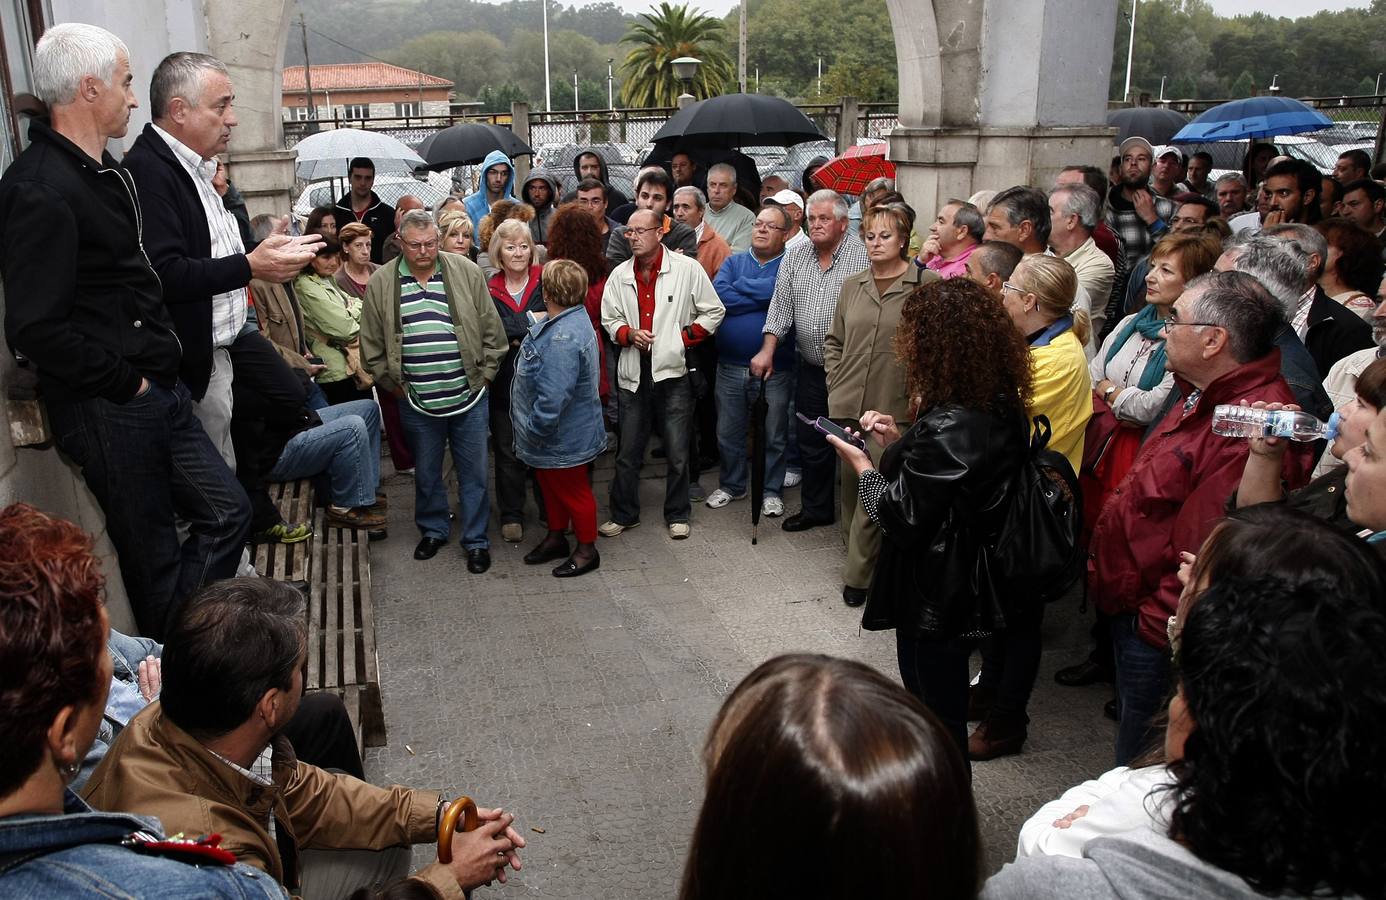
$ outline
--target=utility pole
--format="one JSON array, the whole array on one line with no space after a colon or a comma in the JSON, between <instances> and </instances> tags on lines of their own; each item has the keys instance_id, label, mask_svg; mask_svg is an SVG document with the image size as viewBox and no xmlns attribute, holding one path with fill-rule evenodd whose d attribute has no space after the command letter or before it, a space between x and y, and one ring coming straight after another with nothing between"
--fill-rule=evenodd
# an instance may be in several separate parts
<instances>
[{"instance_id":1,"label":"utility pole","mask_svg":"<svg viewBox=\"0 0 1386 900\"><path fill-rule=\"evenodd\" d=\"M758 64L755 68L755 80L756 92L759 93L759 83L760 81L759 68Z\"/></svg>"},{"instance_id":2,"label":"utility pole","mask_svg":"<svg viewBox=\"0 0 1386 900\"><path fill-rule=\"evenodd\" d=\"M544 73L545 89L545 106L546 112L552 112L551 89L551 83L547 10L548 0L541 0L543 14Z\"/></svg>"},{"instance_id":3,"label":"utility pole","mask_svg":"<svg viewBox=\"0 0 1386 900\"><path fill-rule=\"evenodd\" d=\"M822 76L822 57L820 54L817 59L817 88L816 93L821 100L822 94L822 88L821 84Z\"/></svg>"},{"instance_id":4,"label":"utility pole","mask_svg":"<svg viewBox=\"0 0 1386 900\"><path fill-rule=\"evenodd\" d=\"M747 0L740 0L739 9L738 75L739 89L742 94L747 93L747 50L748 38L747 15Z\"/></svg>"},{"instance_id":5,"label":"utility pole","mask_svg":"<svg viewBox=\"0 0 1386 900\"><path fill-rule=\"evenodd\" d=\"M1164 97L1164 93L1167 76L1162 74L1161 81L1159 97L1159 101L1163 103L1165 99Z\"/></svg>"},{"instance_id":6,"label":"utility pole","mask_svg":"<svg viewBox=\"0 0 1386 900\"><path fill-rule=\"evenodd\" d=\"M575 69L573 73L574 103L574 112L578 111L580 107L579 100L579 86L578 71Z\"/></svg>"},{"instance_id":7,"label":"utility pole","mask_svg":"<svg viewBox=\"0 0 1386 900\"><path fill-rule=\"evenodd\" d=\"M300 11L300 24L305 63L304 68L305 85L307 104L310 120L318 120L311 82L311 68L309 57L305 15Z\"/></svg>"},{"instance_id":8,"label":"utility pole","mask_svg":"<svg viewBox=\"0 0 1386 900\"><path fill-rule=\"evenodd\" d=\"M1135 28L1138 0L1132 0L1132 6L1130 18L1130 34L1128 46L1128 57L1123 98L1124 103L1130 101Z\"/></svg>"},{"instance_id":9,"label":"utility pole","mask_svg":"<svg viewBox=\"0 0 1386 900\"><path fill-rule=\"evenodd\" d=\"M608 108L614 111L614 94L613 89L614 83L613 68L614 58L608 58Z\"/></svg>"}]
</instances>

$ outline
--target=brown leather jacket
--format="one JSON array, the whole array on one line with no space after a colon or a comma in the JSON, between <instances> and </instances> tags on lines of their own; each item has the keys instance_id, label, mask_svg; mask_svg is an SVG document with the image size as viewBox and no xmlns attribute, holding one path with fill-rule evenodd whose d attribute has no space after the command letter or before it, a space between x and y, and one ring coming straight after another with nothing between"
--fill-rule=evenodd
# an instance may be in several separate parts
<instances>
[{"instance_id":1,"label":"brown leather jacket","mask_svg":"<svg viewBox=\"0 0 1386 900\"><path fill-rule=\"evenodd\" d=\"M272 789L260 786L230 766L165 717L157 700L131 720L83 788L83 797L97 809L130 811L159 818L168 834L222 834L222 847L291 888L299 883L297 859L299 849L378 849L399 845L434 842L439 793L398 787L380 788L346 775L336 775L298 761L287 739L278 736L273 742ZM442 898L461 898L465 895L448 868L435 862L413 876L428 883ZM267 830L271 810L275 818L279 846Z\"/></svg>"}]
</instances>

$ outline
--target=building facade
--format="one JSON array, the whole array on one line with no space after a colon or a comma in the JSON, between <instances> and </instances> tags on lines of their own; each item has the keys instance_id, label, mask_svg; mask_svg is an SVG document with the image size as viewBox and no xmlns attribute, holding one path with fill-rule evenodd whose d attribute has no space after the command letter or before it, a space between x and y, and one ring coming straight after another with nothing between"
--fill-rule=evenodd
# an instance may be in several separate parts
<instances>
[{"instance_id":1,"label":"building facade","mask_svg":"<svg viewBox=\"0 0 1386 900\"><path fill-rule=\"evenodd\" d=\"M305 66L286 67L283 72L282 111L284 121L303 121L311 119L352 121L417 119L422 116L445 116L449 114L449 96L454 85L446 79L386 63L367 63L312 65L305 80ZM307 88L310 82L312 90L311 105Z\"/></svg>"}]
</instances>

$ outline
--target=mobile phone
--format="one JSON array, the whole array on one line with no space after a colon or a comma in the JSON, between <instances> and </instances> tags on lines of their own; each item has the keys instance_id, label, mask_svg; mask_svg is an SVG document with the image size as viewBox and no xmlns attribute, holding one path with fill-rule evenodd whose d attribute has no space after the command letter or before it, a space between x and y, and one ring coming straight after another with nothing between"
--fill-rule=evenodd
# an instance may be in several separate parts
<instances>
[{"instance_id":1,"label":"mobile phone","mask_svg":"<svg viewBox=\"0 0 1386 900\"><path fill-rule=\"evenodd\" d=\"M796 416L803 422L823 434L834 436L862 450L867 448L863 437L851 435L841 426L826 417L820 417L812 419L796 411Z\"/></svg>"},{"instance_id":2,"label":"mobile phone","mask_svg":"<svg viewBox=\"0 0 1386 900\"><path fill-rule=\"evenodd\" d=\"M316 355L307 357L307 362L312 365L321 366L319 365L324 365L323 358L319 356Z\"/></svg>"}]
</instances>

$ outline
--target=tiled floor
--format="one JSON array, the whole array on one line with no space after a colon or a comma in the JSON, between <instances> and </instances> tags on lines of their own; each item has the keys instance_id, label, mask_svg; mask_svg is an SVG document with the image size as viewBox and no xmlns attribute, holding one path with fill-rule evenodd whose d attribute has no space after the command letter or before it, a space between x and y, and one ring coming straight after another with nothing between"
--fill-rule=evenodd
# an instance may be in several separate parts
<instances>
[{"instance_id":1,"label":"tiled floor","mask_svg":"<svg viewBox=\"0 0 1386 900\"><path fill-rule=\"evenodd\" d=\"M571 898L659 898L675 896L702 789L701 746L711 719L729 690L757 664L778 653L806 650L859 659L896 678L893 634L860 631L860 614L840 601L839 571L844 556L836 527L787 535L776 520L762 520L759 545L750 544L749 505L742 501L714 511L695 503L691 539L672 542L660 523L663 463L646 465L641 487L645 524L614 539L600 539L601 570L579 579L554 580L544 567L526 567L520 557L542 536L534 526L522 544L503 544L493 518L493 568L483 576L471 575L455 542L426 563L413 561L412 480L394 475L385 484L391 500L391 538L372 547L372 568L388 746L367 751L367 772L371 780L469 793L483 803L515 811L528 842L523 869L506 886L483 889L478 895ZM1030 739L1022 756L974 765L974 783L990 872L1012 857L1018 826L1035 808L1073 783L1109 769L1115 728L1101 716L1105 688L1067 689L1053 684L1052 671L1084 653L1087 622L1073 599L1051 605L1044 630L1046 651L1031 711ZM599 462L596 494L604 513L612 457ZM798 509L797 489L786 495L788 511ZM428 861L434 848L419 847L415 860ZM707 473L702 484L715 488L716 473Z\"/></svg>"}]
</instances>

